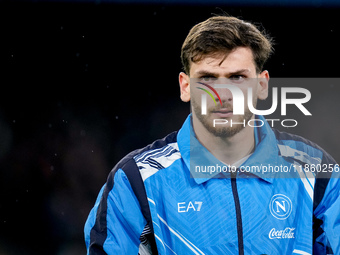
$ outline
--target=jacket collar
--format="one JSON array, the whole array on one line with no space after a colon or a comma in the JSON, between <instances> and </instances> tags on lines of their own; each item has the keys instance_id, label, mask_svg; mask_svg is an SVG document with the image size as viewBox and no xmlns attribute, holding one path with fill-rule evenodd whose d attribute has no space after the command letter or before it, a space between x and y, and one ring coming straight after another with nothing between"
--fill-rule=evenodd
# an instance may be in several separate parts
<instances>
[{"instance_id":1,"label":"jacket collar","mask_svg":"<svg viewBox=\"0 0 340 255\"><path fill-rule=\"evenodd\" d=\"M196 138L191 122L191 113L185 121L177 136L177 141L180 152L190 174L198 184L204 183L205 182L212 178L231 178L230 173L227 171L221 173L221 171L211 172L198 172L199 168L204 169L207 171L209 166L215 166L216 170L218 165L219 167L229 167L213 156ZM251 169L251 167L257 166L260 170L264 166L277 166L279 151L276 136L263 116L256 116L255 118L262 121L265 125L255 128L254 132L255 138L255 149L253 153L238 169ZM260 178L272 184L275 173L273 172L253 172L251 173L243 171L243 173L238 173L238 177L242 177L247 178L251 177Z\"/></svg>"}]
</instances>

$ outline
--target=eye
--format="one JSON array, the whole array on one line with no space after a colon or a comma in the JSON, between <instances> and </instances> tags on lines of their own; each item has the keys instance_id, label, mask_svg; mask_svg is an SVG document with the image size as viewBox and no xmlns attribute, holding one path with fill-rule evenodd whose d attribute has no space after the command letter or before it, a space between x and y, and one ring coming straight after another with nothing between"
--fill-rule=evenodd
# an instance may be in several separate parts
<instances>
[{"instance_id":1,"label":"eye","mask_svg":"<svg viewBox=\"0 0 340 255\"><path fill-rule=\"evenodd\" d=\"M234 82L242 82L247 78L243 75L233 75L229 77L230 80Z\"/></svg>"},{"instance_id":2,"label":"eye","mask_svg":"<svg viewBox=\"0 0 340 255\"><path fill-rule=\"evenodd\" d=\"M199 78L201 81L208 82L215 81L217 78L213 76L203 76Z\"/></svg>"}]
</instances>

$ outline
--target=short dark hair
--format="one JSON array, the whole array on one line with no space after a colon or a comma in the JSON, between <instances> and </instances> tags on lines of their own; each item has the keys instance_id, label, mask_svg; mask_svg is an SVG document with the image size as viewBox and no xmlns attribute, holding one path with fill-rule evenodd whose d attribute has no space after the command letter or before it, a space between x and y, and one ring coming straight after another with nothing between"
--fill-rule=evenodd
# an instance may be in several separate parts
<instances>
[{"instance_id":1,"label":"short dark hair","mask_svg":"<svg viewBox=\"0 0 340 255\"><path fill-rule=\"evenodd\" d=\"M208 55L216 53L228 53L237 47L248 47L252 50L257 73L259 73L262 69L265 62L266 62L273 50L272 44L272 40L264 31L260 32L256 26L252 24L231 16L214 16L196 25L191 29L182 46L181 55L181 59L184 71L189 75L190 71L190 65L201 60Z\"/></svg>"}]
</instances>

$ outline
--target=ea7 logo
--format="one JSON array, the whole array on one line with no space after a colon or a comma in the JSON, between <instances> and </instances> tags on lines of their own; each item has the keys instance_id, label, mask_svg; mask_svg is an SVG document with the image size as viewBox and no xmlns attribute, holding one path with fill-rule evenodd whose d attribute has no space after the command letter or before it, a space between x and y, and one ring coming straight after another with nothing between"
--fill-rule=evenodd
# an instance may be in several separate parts
<instances>
[{"instance_id":1,"label":"ea7 logo","mask_svg":"<svg viewBox=\"0 0 340 255\"><path fill-rule=\"evenodd\" d=\"M178 212L181 213L188 212L189 210L194 211L200 211L202 206L202 202L200 201L198 201L192 202L191 201L187 203L186 202L182 202L178 203Z\"/></svg>"},{"instance_id":2,"label":"ea7 logo","mask_svg":"<svg viewBox=\"0 0 340 255\"><path fill-rule=\"evenodd\" d=\"M269 205L270 211L273 216L278 219L281 220L287 219L290 215L292 211L292 204L291 200L286 196L281 194L277 194L272 197L272 198Z\"/></svg>"}]
</instances>

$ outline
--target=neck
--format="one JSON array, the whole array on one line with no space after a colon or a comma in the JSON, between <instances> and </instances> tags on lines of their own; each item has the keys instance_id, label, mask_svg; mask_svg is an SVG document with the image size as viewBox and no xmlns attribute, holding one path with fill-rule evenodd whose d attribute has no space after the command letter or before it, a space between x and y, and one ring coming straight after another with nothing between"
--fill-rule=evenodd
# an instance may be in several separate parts
<instances>
[{"instance_id":1,"label":"neck","mask_svg":"<svg viewBox=\"0 0 340 255\"><path fill-rule=\"evenodd\" d=\"M217 159L225 163L231 165L246 156L252 153L255 147L254 128L247 125L239 132L233 136L229 137L220 137L216 136L210 132L202 125L200 121L193 117L193 125L195 133L197 138L203 146L209 150Z\"/></svg>"}]
</instances>

